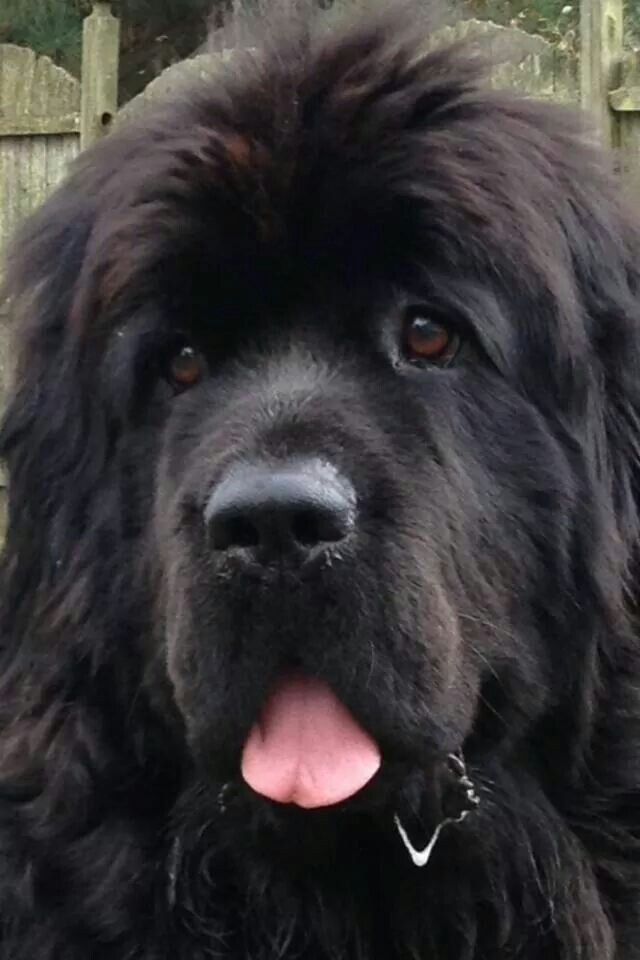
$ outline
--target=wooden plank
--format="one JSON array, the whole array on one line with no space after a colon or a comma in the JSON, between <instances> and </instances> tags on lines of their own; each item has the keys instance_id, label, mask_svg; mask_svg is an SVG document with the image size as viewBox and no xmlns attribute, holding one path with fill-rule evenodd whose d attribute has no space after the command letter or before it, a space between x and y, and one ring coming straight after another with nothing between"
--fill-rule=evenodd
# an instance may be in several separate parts
<instances>
[{"instance_id":1,"label":"wooden plank","mask_svg":"<svg viewBox=\"0 0 640 960\"><path fill-rule=\"evenodd\" d=\"M79 141L80 88L77 80L46 57L39 57L31 50L8 44L0 44L0 261L9 238L22 219L38 205L59 182L59 177L50 166L50 156L64 154L67 163L78 153Z\"/></svg>"},{"instance_id":2,"label":"wooden plank","mask_svg":"<svg viewBox=\"0 0 640 960\"><path fill-rule=\"evenodd\" d=\"M436 34L436 45L453 40L466 40L475 44L491 65L489 80L494 88L515 90L527 96L550 101L577 104L579 100L578 62L575 52L569 49L564 50L548 42L539 36L530 34L515 27L504 27L488 21L465 20Z\"/></svg>"},{"instance_id":3,"label":"wooden plank","mask_svg":"<svg viewBox=\"0 0 640 960\"><path fill-rule=\"evenodd\" d=\"M108 2L94 2L92 14L84 20L83 31L81 130L81 148L84 149L107 133L111 127L117 111L118 103L119 33L120 28L119 20L113 16Z\"/></svg>"},{"instance_id":4,"label":"wooden plank","mask_svg":"<svg viewBox=\"0 0 640 960\"><path fill-rule=\"evenodd\" d=\"M7 397L10 387L12 372L10 368L11 364L11 355L9 349L9 333L6 312L6 305L0 305L0 417L3 415ZM5 465L0 460L0 547L3 541L6 527L6 493L7 479Z\"/></svg>"},{"instance_id":5,"label":"wooden plank","mask_svg":"<svg viewBox=\"0 0 640 960\"><path fill-rule=\"evenodd\" d=\"M619 113L640 112L640 51L634 50L625 53L620 64L618 80L620 85L609 92L609 102L611 109Z\"/></svg>"},{"instance_id":6,"label":"wooden plank","mask_svg":"<svg viewBox=\"0 0 640 960\"><path fill-rule=\"evenodd\" d=\"M79 137L77 133L54 136L32 136L0 137L0 262L9 238L18 226L50 193L60 182L66 173L69 163L76 157L79 150Z\"/></svg>"},{"instance_id":7,"label":"wooden plank","mask_svg":"<svg viewBox=\"0 0 640 960\"><path fill-rule=\"evenodd\" d=\"M616 148L619 143L619 128L616 117L610 108L609 91L619 86L619 74L623 45L623 0L582 0L580 8L581 62L581 103L593 120L602 142Z\"/></svg>"},{"instance_id":8,"label":"wooden plank","mask_svg":"<svg viewBox=\"0 0 640 960\"><path fill-rule=\"evenodd\" d=\"M47 57L39 57L31 50L10 44L0 44L0 263L8 240L18 225L50 192L60 182L69 162L79 151L80 83Z\"/></svg>"},{"instance_id":9,"label":"wooden plank","mask_svg":"<svg viewBox=\"0 0 640 960\"><path fill-rule=\"evenodd\" d=\"M620 77L620 86L609 94L610 107L616 112L618 124L619 167L625 186L631 193L635 202L640 195L640 51L634 51L626 54L621 64Z\"/></svg>"},{"instance_id":10,"label":"wooden plank","mask_svg":"<svg viewBox=\"0 0 640 960\"><path fill-rule=\"evenodd\" d=\"M0 137L36 136L49 135L53 136L80 132L80 114L76 113L63 116L33 117L26 116L22 117L5 117L0 109Z\"/></svg>"},{"instance_id":11,"label":"wooden plank","mask_svg":"<svg viewBox=\"0 0 640 960\"><path fill-rule=\"evenodd\" d=\"M2 272L2 260L8 241L18 226L58 184L65 175L69 162L78 154L80 121L80 89L78 81L46 57L39 57L31 50L7 44L0 44L0 277ZM0 304L0 417L4 408L6 394L10 387L11 359L7 345L7 304ZM4 470L0 463L0 543L4 532L6 495L4 489L6 482Z\"/></svg>"},{"instance_id":12,"label":"wooden plank","mask_svg":"<svg viewBox=\"0 0 640 960\"><path fill-rule=\"evenodd\" d=\"M9 44L0 44L0 122L8 129L12 123L22 131L31 120L36 124L47 123L50 118L72 117L80 113L80 86L77 80L64 70L56 65L47 57L37 57L32 50Z\"/></svg>"},{"instance_id":13,"label":"wooden plank","mask_svg":"<svg viewBox=\"0 0 640 960\"><path fill-rule=\"evenodd\" d=\"M633 86L631 87L623 86L610 92L609 97L609 104L614 111L623 113L630 112L640 112L640 86Z\"/></svg>"}]
</instances>

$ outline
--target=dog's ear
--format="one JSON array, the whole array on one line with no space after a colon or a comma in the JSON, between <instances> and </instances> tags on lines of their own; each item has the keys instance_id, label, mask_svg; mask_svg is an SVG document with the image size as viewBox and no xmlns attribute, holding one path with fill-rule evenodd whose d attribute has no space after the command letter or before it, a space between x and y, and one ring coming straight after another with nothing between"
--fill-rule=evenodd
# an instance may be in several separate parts
<instances>
[{"instance_id":1,"label":"dog's ear","mask_svg":"<svg viewBox=\"0 0 640 960\"><path fill-rule=\"evenodd\" d=\"M113 440L98 373L81 352L90 348L70 325L82 280L98 191L87 163L25 224L9 256L6 287L10 308L14 374L0 437L0 449L8 468L9 524L0 571L0 785L10 811L11 829L2 836L9 873L0 878L0 913L11 917L20 955L43 956L43 937L54 922L55 906L42 925L33 923L33 903L51 881L47 867L32 852L44 842L51 862L67 864L76 914L83 929L94 931L95 941L117 940L127 926L124 875L143 875L144 861L134 828L123 818L124 793L149 775L143 750L155 740L144 697L139 696L140 674L134 627L126 629L122 599L136 594L131 582L123 589L129 569L113 525L118 522L118 486L113 481ZM61 911L70 909L65 892L60 895ZM93 900L84 900L85 891L94 891Z\"/></svg>"},{"instance_id":2,"label":"dog's ear","mask_svg":"<svg viewBox=\"0 0 640 960\"><path fill-rule=\"evenodd\" d=\"M574 631L590 665L589 673L576 671L576 703L566 721L580 755L575 771L576 803L581 804L583 822L578 831L592 849L606 851L602 862L615 864L615 877L603 869L602 883L630 891L637 888L637 807L638 767L633 758L638 749L640 647L637 636L638 554L640 535L640 218L611 175L593 168L601 162L592 152L577 152L567 163L573 167L573 180L565 191L565 232L572 259L578 296L576 305L588 332L590 357L575 387L576 418L560 424L567 452L577 451L577 478L582 485L581 516L577 518L572 553L576 586ZM576 728L578 716L585 722Z\"/></svg>"},{"instance_id":3,"label":"dog's ear","mask_svg":"<svg viewBox=\"0 0 640 960\"><path fill-rule=\"evenodd\" d=\"M640 594L640 231L621 209L611 208L616 228L593 238L593 258L585 258L582 266L585 303L589 313L604 402L602 408L587 409L594 438L592 467L598 478L600 494L591 505L598 518L585 514L581 562L591 567L601 616L593 624L599 636L593 686L589 700L584 690L583 701L593 720L592 737L586 757L587 790L582 793L587 843L603 852L601 882L612 890L625 890L625 897L613 901L629 905L638 896L638 770L640 699L640 646L636 619ZM629 922L629 911L625 905L624 922ZM606 865L616 863L611 872Z\"/></svg>"},{"instance_id":4,"label":"dog's ear","mask_svg":"<svg viewBox=\"0 0 640 960\"><path fill-rule=\"evenodd\" d=\"M593 355L591 400L583 411L590 443L590 465L599 484L600 497L594 507L602 510L601 523L607 543L602 550L603 562L608 554L612 581L606 589L613 601L617 589L636 593L636 586L628 580L635 566L640 533L640 220L636 220L633 203L610 181L592 192L587 204L580 184L575 186L576 196L568 198L574 211L575 225L569 238Z\"/></svg>"},{"instance_id":5,"label":"dog's ear","mask_svg":"<svg viewBox=\"0 0 640 960\"><path fill-rule=\"evenodd\" d=\"M579 444L587 491L598 491L592 501L585 495L584 531L589 530L589 540L599 536L598 552L603 564L612 564L607 592L613 597L630 568L640 536L640 207L627 195L612 168L612 159L594 144L585 121L561 109L505 95L508 109L535 132L542 133L536 172L539 177L541 222L555 226L550 245L549 234L529 232L530 247L537 245L532 273L544 274L547 294L554 301L553 322L549 326L548 357L555 357L549 389L543 391L540 400L565 436L569 447Z\"/></svg>"},{"instance_id":6,"label":"dog's ear","mask_svg":"<svg viewBox=\"0 0 640 960\"><path fill-rule=\"evenodd\" d=\"M14 371L0 437L0 451L8 470L8 523L1 570L0 622L1 636L0 700L4 705L19 697L21 710L37 709L35 701L61 702L79 688L80 676L95 677L109 661L108 644L123 633L127 611L123 609L122 597L132 596L129 565L122 556L122 512L115 500L119 495L113 416L105 402L98 365L90 361L95 352L95 318L74 316L78 303L88 302L82 289L92 271L86 255L96 220L103 166L94 155L83 158L65 185L24 225L9 253L5 292L8 298L11 340L10 366ZM120 669L126 670L126 656L119 659ZM120 677L123 690L129 685L126 677Z\"/></svg>"},{"instance_id":7,"label":"dog's ear","mask_svg":"<svg viewBox=\"0 0 640 960\"><path fill-rule=\"evenodd\" d=\"M82 530L82 494L96 469L91 460L100 456L101 439L80 381L82 370L77 343L68 335L69 317L93 220L90 194L75 176L24 225L9 254L5 293L9 303L10 337L9 365L13 374L0 440L0 451L8 470L8 521L5 572L11 579L3 590L32 604L34 591L48 590L74 560L66 551L64 530Z\"/></svg>"}]
</instances>

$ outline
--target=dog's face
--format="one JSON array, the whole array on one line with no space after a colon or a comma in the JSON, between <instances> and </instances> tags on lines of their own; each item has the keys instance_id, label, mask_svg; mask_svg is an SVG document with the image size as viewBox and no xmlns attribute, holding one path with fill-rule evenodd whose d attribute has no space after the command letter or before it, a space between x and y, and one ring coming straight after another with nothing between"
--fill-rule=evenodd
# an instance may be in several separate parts
<instances>
[{"instance_id":1,"label":"dog's face","mask_svg":"<svg viewBox=\"0 0 640 960\"><path fill-rule=\"evenodd\" d=\"M631 534L616 526L629 494L619 451L608 451L608 419L624 388L624 364L635 347L604 303L586 310L596 264L610 257L612 287L624 272L610 252L609 187L586 150L575 163L592 164L585 187L574 173L575 133L552 111L480 92L466 60L445 52L398 66L392 83L378 85L382 53L345 45L303 68L269 64L230 79L220 95L203 89L137 130L117 132L79 171L75 185L76 232L64 250L66 270L79 273L49 320L66 344L61 362L101 444L89 488L61 504L42 498L55 579L72 515L105 532L106 552L94 566L125 612L155 702L176 706L185 749L203 783L247 782L257 794L306 806L385 802L418 773L427 792L446 756L463 748L478 757L506 755L554 714L574 703L592 648L583 633L586 596L591 604L608 576L627 562ZM348 771L334 777L323 758L309 762L306 786L292 768L333 736L337 745L329 762ZM8 449L32 413L18 401L6 429ZM72 389L44 377L51 410ZM586 558L600 548L599 573Z\"/></svg>"},{"instance_id":2,"label":"dog's face","mask_svg":"<svg viewBox=\"0 0 640 960\"><path fill-rule=\"evenodd\" d=\"M200 775L217 783L239 780L245 743L259 718L266 766L293 761L285 727L328 725L326 705L309 706L306 720L289 703L300 677L326 686L373 742L344 761L366 769L336 792L319 788L298 800L311 806L352 795L381 762L375 785L395 790L412 770L433 778L444 757L474 739L479 749L497 750L525 735L560 696L580 653L554 642L549 608L571 609L575 593L571 560L573 530L586 493L580 476L546 411L562 377L583 377L590 358L584 327L566 330L553 312L542 266L530 268L532 291L515 287L523 259L545 255L541 247L556 241L554 224L543 223L543 236L519 236L518 210L500 215L500 205L520 171L511 168L508 151L487 163L487 152L502 149L476 103L442 127L425 124L391 142L389 159L371 167L376 130L353 130L355 159L332 155L331 106L317 108L331 133L315 143L312 155L295 137L276 147L266 114L264 141L241 117L247 90L237 91L232 129L202 128L201 170L190 155L173 174L189 197L178 212L166 198L162 216L179 215L184 250L164 267L152 248L128 269L120 290L123 321L110 335L111 361L139 386L133 413L152 440L142 482L150 509L148 545L158 616L152 650L166 672ZM157 276L157 286L137 312L129 296L138 297L145 273ZM117 284L124 257L115 247L106 254L112 284ZM572 336L573 371L562 369L560 356ZM140 445L139 431L130 434L132 462ZM276 784L266 788L271 798L290 796ZM149 176L139 190L163 189ZM467 170L451 166L466 151ZM155 211L143 229L153 235Z\"/></svg>"},{"instance_id":3,"label":"dog's face","mask_svg":"<svg viewBox=\"0 0 640 960\"><path fill-rule=\"evenodd\" d=\"M170 348L149 403L163 410L157 430L157 458L148 479L154 498L152 550L158 569L162 629L156 637L202 773L236 777L243 744L271 689L293 672L325 682L378 743L386 769L398 764L424 768L460 747L480 720L481 697L495 716L482 716L497 743L525 716L529 724L546 708L562 654L540 630L539 598L570 588L562 564L576 507L571 467L535 403L523 396L513 370L506 369L499 335L508 329L516 339L521 318L500 306L496 290L463 272L431 270L429 250L423 251L418 275L401 287L392 264L377 267L375 278L353 275L347 290L328 269L315 276L303 259L278 291L282 302L271 308L271 291L252 278L250 262L239 271L250 290L230 291L228 302L218 303L213 282L201 313L189 305L179 313L189 321ZM125 333L136 356L134 325ZM379 242L388 243L388 230L380 224Z\"/></svg>"}]
</instances>

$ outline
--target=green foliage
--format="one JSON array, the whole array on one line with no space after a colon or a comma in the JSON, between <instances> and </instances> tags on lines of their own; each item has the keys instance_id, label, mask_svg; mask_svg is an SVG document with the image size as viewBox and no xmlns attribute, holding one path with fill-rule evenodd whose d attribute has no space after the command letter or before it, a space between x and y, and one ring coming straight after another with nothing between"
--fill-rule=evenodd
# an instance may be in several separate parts
<instances>
[{"instance_id":1,"label":"green foliage","mask_svg":"<svg viewBox=\"0 0 640 960\"><path fill-rule=\"evenodd\" d=\"M0 0L0 42L10 42L30 47L39 53L46 53L59 63L77 73L79 69L81 48L82 20L91 10L91 0ZM204 16L215 4L212 0L115 0L113 7L128 28L135 30L138 25L145 27L151 24L161 30L183 18L200 14Z\"/></svg>"},{"instance_id":2,"label":"green foliage","mask_svg":"<svg viewBox=\"0 0 640 960\"><path fill-rule=\"evenodd\" d=\"M0 39L29 47L40 53L46 53L55 59L77 69L80 57L81 41L81 21L89 5L82 0L2 0L0 11Z\"/></svg>"},{"instance_id":3,"label":"green foliage","mask_svg":"<svg viewBox=\"0 0 640 960\"><path fill-rule=\"evenodd\" d=\"M640 45L640 0L628 0L625 4L625 27L628 32L628 39L635 46Z\"/></svg>"}]
</instances>

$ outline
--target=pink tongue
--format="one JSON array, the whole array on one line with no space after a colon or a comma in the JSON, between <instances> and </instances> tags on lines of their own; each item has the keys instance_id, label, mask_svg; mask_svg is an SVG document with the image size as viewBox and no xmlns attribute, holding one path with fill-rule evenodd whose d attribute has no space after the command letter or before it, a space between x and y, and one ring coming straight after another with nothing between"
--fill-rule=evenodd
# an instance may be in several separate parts
<instances>
[{"instance_id":1,"label":"pink tongue","mask_svg":"<svg viewBox=\"0 0 640 960\"><path fill-rule=\"evenodd\" d=\"M296 676L284 679L269 698L260 721L252 728L244 747L242 759L242 775L247 784L256 792L281 803L292 803L304 808L315 808L335 804L353 795L366 785L380 767L381 760L379 748L326 686L319 681Z\"/></svg>"}]
</instances>

